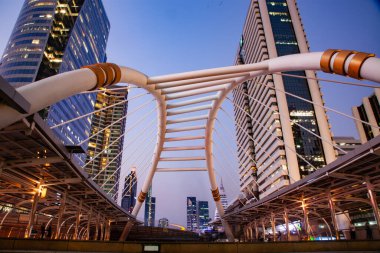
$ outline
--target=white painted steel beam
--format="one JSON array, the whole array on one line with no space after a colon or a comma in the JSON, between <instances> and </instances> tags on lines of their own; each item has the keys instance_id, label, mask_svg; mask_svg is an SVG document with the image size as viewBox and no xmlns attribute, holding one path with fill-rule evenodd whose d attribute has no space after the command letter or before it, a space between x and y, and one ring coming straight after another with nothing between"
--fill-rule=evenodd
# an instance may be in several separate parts
<instances>
[{"instance_id":1,"label":"white painted steel beam","mask_svg":"<svg viewBox=\"0 0 380 253\"><path fill-rule=\"evenodd\" d=\"M195 150L203 150L206 148L203 146L182 146L180 147L165 147L164 146L163 151L178 151Z\"/></svg>"},{"instance_id":2,"label":"white painted steel beam","mask_svg":"<svg viewBox=\"0 0 380 253\"><path fill-rule=\"evenodd\" d=\"M199 156L200 157L162 157L161 156L160 161L195 161L204 160L207 158L203 157Z\"/></svg>"},{"instance_id":3,"label":"white painted steel beam","mask_svg":"<svg viewBox=\"0 0 380 253\"><path fill-rule=\"evenodd\" d=\"M175 110L167 110L167 116L171 116L181 114L189 113L198 111L207 110L212 108L212 107L211 103L210 105L204 105L195 107L185 108L187 109Z\"/></svg>"},{"instance_id":4,"label":"white painted steel beam","mask_svg":"<svg viewBox=\"0 0 380 253\"><path fill-rule=\"evenodd\" d=\"M157 168L156 172L182 172L199 171L207 171L207 168Z\"/></svg>"},{"instance_id":5,"label":"white painted steel beam","mask_svg":"<svg viewBox=\"0 0 380 253\"><path fill-rule=\"evenodd\" d=\"M203 120L207 119L208 115L202 115L200 116L196 116L184 118L169 120L167 120L167 124L172 124L188 122Z\"/></svg>"},{"instance_id":6,"label":"white painted steel beam","mask_svg":"<svg viewBox=\"0 0 380 253\"><path fill-rule=\"evenodd\" d=\"M245 73L241 73L230 74L215 76L202 77L198 78L182 80L171 82L159 83L154 86L158 89L159 89L175 87L192 84L198 83L202 83L207 82L218 80L227 80L236 77L241 77L242 75L243 74L249 74L249 72Z\"/></svg>"},{"instance_id":7,"label":"white painted steel beam","mask_svg":"<svg viewBox=\"0 0 380 253\"><path fill-rule=\"evenodd\" d=\"M163 95L164 94L170 94L174 93L181 92L203 88L210 87L218 85L230 83L236 80L234 79L227 79L225 80L218 80L210 82L197 83L191 84L185 86L181 86L169 88L161 89Z\"/></svg>"},{"instance_id":8,"label":"white painted steel beam","mask_svg":"<svg viewBox=\"0 0 380 253\"><path fill-rule=\"evenodd\" d=\"M189 100L175 103L169 103L167 104L167 108L169 109L186 106L188 105L195 104L199 103L212 101L218 99L218 96L214 95L210 95L205 97L194 99Z\"/></svg>"},{"instance_id":9,"label":"white painted steel beam","mask_svg":"<svg viewBox=\"0 0 380 253\"><path fill-rule=\"evenodd\" d=\"M165 138L165 142L181 141L191 140L204 139L205 139L205 136L185 136L183 137L177 137Z\"/></svg>"},{"instance_id":10,"label":"white painted steel beam","mask_svg":"<svg viewBox=\"0 0 380 253\"><path fill-rule=\"evenodd\" d=\"M206 129L206 126L204 125L201 125L197 126L184 127L172 128L168 128L166 129L166 133L183 132L197 130L201 130Z\"/></svg>"},{"instance_id":11,"label":"white painted steel beam","mask_svg":"<svg viewBox=\"0 0 380 253\"><path fill-rule=\"evenodd\" d=\"M165 95L165 99L168 100L172 100L186 97L198 95L212 92L222 90L226 88L226 87L225 83L224 85L220 85L216 86L203 88L194 90L181 92L173 94L169 94Z\"/></svg>"},{"instance_id":12,"label":"white painted steel beam","mask_svg":"<svg viewBox=\"0 0 380 253\"><path fill-rule=\"evenodd\" d=\"M161 76L153 77L148 78L148 84L156 84L160 83L167 82L182 80L198 78L204 77L215 76L230 74L234 74L247 72L261 70L266 70L268 67L268 61L263 62L243 65L233 66L217 68L202 70L187 72L176 74L165 75Z\"/></svg>"}]
</instances>

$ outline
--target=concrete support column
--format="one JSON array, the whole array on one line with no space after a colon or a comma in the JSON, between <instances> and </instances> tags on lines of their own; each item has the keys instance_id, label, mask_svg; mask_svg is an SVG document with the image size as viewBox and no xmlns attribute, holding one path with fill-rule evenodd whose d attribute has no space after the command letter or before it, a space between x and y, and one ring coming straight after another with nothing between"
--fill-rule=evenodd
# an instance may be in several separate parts
<instances>
[{"instance_id":1,"label":"concrete support column","mask_svg":"<svg viewBox=\"0 0 380 253\"><path fill-rule=\"evenodd\" d=\"M286 207L284 210L284 218L287 234L287 241L289 241L290 237L289 221L288 212L287 208Z\"/></svg>"},{"instance_id":2,"label":"concrete support column","mask_svg":"<svg viewBox=\"0 0 380 253\"><path fill-rule=\"evenodd\" d=\"M92 208L91 208L88 214L88 220L86 234L86 240L90 240L90 228L92 216Z\"/></svg>"},{"instance_id":3,"label":"concrete support column","mask_svg":"<svg viewBox=\"0 0 380 253\"><path fill-rule=\"evenodd\" d=\"M94 240L98 240L99 230L99 224L100 218L100 214L98 213L97 215L95 227L95 231Z\"/></svg>"},{"instance_id":4,"label":"concrete support column","mask_svg":"<svg viewBox=\"0 0 380 253\"><path fill-rule=\"evenodd\" d=\"M309 228L310 230L309 225L308 214L305 201L306 200L302 199L302 206L304 217L303 223L305 232L306 232L307 236L309 236Z\"/></svg>"},{"instance_id":5,"label":"concrete support column","mask_svg":"<svg viewBox=\"0 0 380 253\"><path fill-rule=\"evenodd\" d=\"M249 227L249 241L252 242L253 240L253 234L252 223Z\"/></svg>"},{"instance_id":6,"label":"concrete support column","mask_svg":"<svg viewBox=\"0 0 380 253\"><path fill-rule=\"evenodd\" d=\"M76 220L74 229L74 233L73 240L77 240L78 239L79 227L81 215L82 203L84 201L80 200L79 207L76 214Z\"/></svg>"},{"instance_id":7,"label":"concrete support column","mask_svg":"<svg viewBox=\"0 0 380 253\"><path fill-rule=\"evenodd\" d=\"M262 224L263 234L263 240L265 241L266 240L266 236L265 231L266 233L265 224L264 220L262 220Z\"/></svg>"},{"instance_id":8,"label":"concrete support column","mask_svg":"<svg viewBox=\"0 0 380 253\"><path fill-rule=\"evenodd\" d=\"M100 224L100 239L99 240L103 241L104 239L104 222L103 220Z\"/></svg>"},{"instance_id":9,"label":"concrete support column","mask_svg":"<svg viewBox=\"0 0 380 253\"><path fill-rule=\"evenodd\" d=\"M61 226L63 215L65 211L66 200L67 196L67 191L65 191L62 197L60 202L60 206L59 208L57 220L55 233L53 238L55 239L59 239L60 234Z\"/></svg>"},{"instance_id":10,"label":"concrete support column","mask_svg":"<svg viewBox=\"0 0 380 253\"><path fill-rule=\"evenodd\" d=\"M24 238L30 238L31 232L33 228L35 222L37 206L40 198L40 193L38 190L34 195L32 201L33 201L31 209L29 215L29 219L28 223L24 236Z\"/></svg>"},{"instance_id":11,"label":"concrete support column","mask_svg":"<svg viewBox=\"0 0 380 253\"><path fill-rule=\"evenodd\" d=\"M110 240L110 236L111 228L110 229L111 221L107 219L104 221L106 222L105 227L105 239L103 240L108 241Z\"/></svg>"},{"instance_id":12,"label":"concrete support column","mask_svg":"<svg viewBox=\"0 0 380 253\"><path fill-rule=\"evenodd\" d=\"M375 193L373 184L370 181L368 177L366 177L366 184L368 193L368 197L369 197L371 205L373 209L374 214L377 224L378 229L380 230L380 214L378 204L376 198L376 193Z\"/></svg>"},{"instance_id":13,"label":"concrete support column","mask_svg":"<svg viewBox=\"0 0 380 253\"><path fill-rule=\"evenodd\" d=\"M276 231L275 216L275 215L272 211L270 219L271 221L272 230L273 236L273 240L274 242L277 241Z\"/></svg>"},{"instance_id":14,"label":"concrete support column","mask_svg":"<svg viewBox=\"0 0 380 253\"><path fill-rule=\"evenodd\" d=\"M255 219L254 223L255 229L255 236L257 242L259 239L259 233L257 221Z\"/></svg>"},{"instance_id":15,"label":"concrete support column","mask_svg":"<svg viewBox=\"0 0 380 253\"><path fill-rule=\"evenodd\" d=\"M335 205L333 200L331 196L331 192L329 191L326 193L328 201L331 214L332 223L335 230L336 239L339 240L340 240L339 230L337 221L335 211Z\"/></svg>"}]
</instances>

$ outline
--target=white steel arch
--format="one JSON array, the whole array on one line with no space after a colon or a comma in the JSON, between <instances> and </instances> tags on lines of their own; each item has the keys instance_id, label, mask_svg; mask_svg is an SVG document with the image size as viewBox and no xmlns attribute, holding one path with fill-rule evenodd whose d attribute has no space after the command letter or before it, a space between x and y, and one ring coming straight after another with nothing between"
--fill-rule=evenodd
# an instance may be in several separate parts
<instances>
[{"instance_id":1,"label":"white steel arch","mask_svg":"<svg viewBox=\"0 0 380 253\"><path fill-rule=\"evenodd\" d=\"M380 59L370 54L342 50L329 50L325 52L311 53L283 56L258 63L227 67L204 70L154 77L149 77L135 70L113 64L98 64L89 66L84 69L68 72L38 81L17 89L31 104L30 115L60 100L84 91L109 86L120 82L133 84L146 90L155 97L158 107L158 135L150 169L131 215L137 215L144 201L155 172L208 171L211 189L216 205L229 240L233 241L233 235L223 217L224 211L220 201L218 188L215 177L212 144L212 135L217 113L221 105L229 93L239 84L257 76L279 72L303 70L322 70L326 72L349 76L355 78L380 82ZM2 103L0 107L1 118L0 123L0 129L5 127L27 116ZM198 160L206 160L207 168L158 168L158 162L163 161L167 162L176 161L195 161ZM198 150L205 150L205 157L162 157L162 151L183 151ZM204 140L204 146L191 146L165 147L165 143L185 140ZM204 124L181 127L167 127L179 123L195 122L202 121ZM187 136L182 134L195 130L205 130L205 135ZM184 118L183 114L191 113L206 110L206 114ZM132 224L128 223L120 239L125 239ZM182 133L181 137L165 137L170 133ZM173 103L169 101L186 97L186 100ZM166 119L171 116L178 116L174 119ZM195 105L207 102L210 104ZM190 99L193 95L199 97Z\"/></svg>"}]
</instances>

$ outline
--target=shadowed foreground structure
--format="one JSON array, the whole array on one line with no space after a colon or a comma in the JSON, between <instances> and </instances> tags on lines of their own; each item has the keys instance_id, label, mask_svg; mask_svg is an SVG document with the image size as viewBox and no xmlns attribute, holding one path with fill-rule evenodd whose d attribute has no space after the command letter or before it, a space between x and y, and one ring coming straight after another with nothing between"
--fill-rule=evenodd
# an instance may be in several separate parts
<instances>
[{"instance_id":1,"label":"shadowed foreground structure","mask_svg":"<svg viewBox=\"0 0 380 253\"><path fill-rule=\"evenodd\" d=\"M122 252L135 253L144 252L144 247L149 246L158 250L150 252L179 252L183 253L206 252L234 252L238 253L259 252L275 253L284 252L343 252L379 252L380 245L380 241L343 241L315 242L302 242L264 243L188 243L184 242L178 243L151 243L115 242L101 242L79 241L49 241L18 239L0 239L0 252L10 252L14 251L21 252L35 251L36 252L46 251L50 252L63 251L96 252Z\"/></svg>"}]
</instances>

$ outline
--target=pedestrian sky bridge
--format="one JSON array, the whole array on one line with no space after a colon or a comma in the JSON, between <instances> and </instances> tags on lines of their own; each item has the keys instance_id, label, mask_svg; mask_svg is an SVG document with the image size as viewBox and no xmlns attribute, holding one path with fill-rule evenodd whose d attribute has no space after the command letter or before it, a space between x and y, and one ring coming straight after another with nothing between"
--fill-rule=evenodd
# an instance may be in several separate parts
<instances>
[{"instance_id":1,"label":"pedestrian sky bridge","mask_svg":"<svg viewBox=\"0 0 380 253\"><path fill-rule=\"evenodd\" d=\"M334 206L332 198L337 198L341 201L349 199L347 186L359 195L354 199L363 199L368 192L372 192L369 202L376 212L376 220L380 220L373 187L379 187L377 151L378 139L363 147L362 151L335 161L335 150L339 148L330 140L318 136L322 141L328 166L309 177L299 181L296 175L289 174L291 181L296 183L278 191L257 202L241 207L236 207L225 215L221 202L214 169L214 148L214 129L219 111L225 112L222 105L232 90L240 84L257 76L269 74L287 75L281 72L304 70L327 72L380 82L380 60L369 54L351 51L329 50L322 52L283 56L258 63L188 72L163 76L149 77L135 70L108 63L94 65L41 80L14 90L3 84L2 91L3 102L0 106L1 167L0 180L0 203L8 203L8 214L14 209L28 221L26 226L11 229L19 229L26 238L31 236L37 213L46 216L46 222L54 226L54 238L108 239L111 220L128 222L120 238L124 241L145 199L155 172L208 171L211 191L228 238L232 242L234 235L227 223L245 225L246 238L254 238L252 230L259 231L258 224L265 227L268 220L275 224L276 216L288 211L283 206L289 206L289 212L295 210L300 201L303 207L292 216L303 218L308 225L305 201L319 197L312 192L330 188L334 193L321 193L321 202L316 202L316 206L331 205L327 212L318 212L324 220L329 210L341 210ZM153 96L156 103L156 137L150 161L140 167L147 170L147 175L132 213L128 214L113 202L114 197L101 190L76 162L72 155L79 146L65 147L57 141L50 130L36 113L60 100L76 94L82 93L129 89L123 86L117 87L117 83L126 83L146 91ZM313 104L317 111L334 110L325 106L321 100L308 101L276 87L272 87L279 99L285 99L286 94ZM285 153L310 163L293 149L286 145ZM203 161L205 166L165 166L171 163L177 164ZM11 216L6 214L0 224L3 231ZM289 115L280 114L281 121L290 121ZM364 182L366 186L356 188L357 181ZM347 83L352 85L376 87L357 83ZM141 122L150 116L150 112L142 117ZM354 165L363 167L359 174ZM52 128L65 126L65 121ZM90 115L79 115L75 120ZM140 120L132 126L139 127ZM12 231L7 230L7 234L14 235ZM142 104L134 113L146 105ZM64 224L70 225L61 230ZM352 117L339 112L342 116ZM304 129L315 135L311 130ZM245 110L235 105L239 110ZM369 150L376 151L370 154Z\"/></svg>"}]
</instances>

